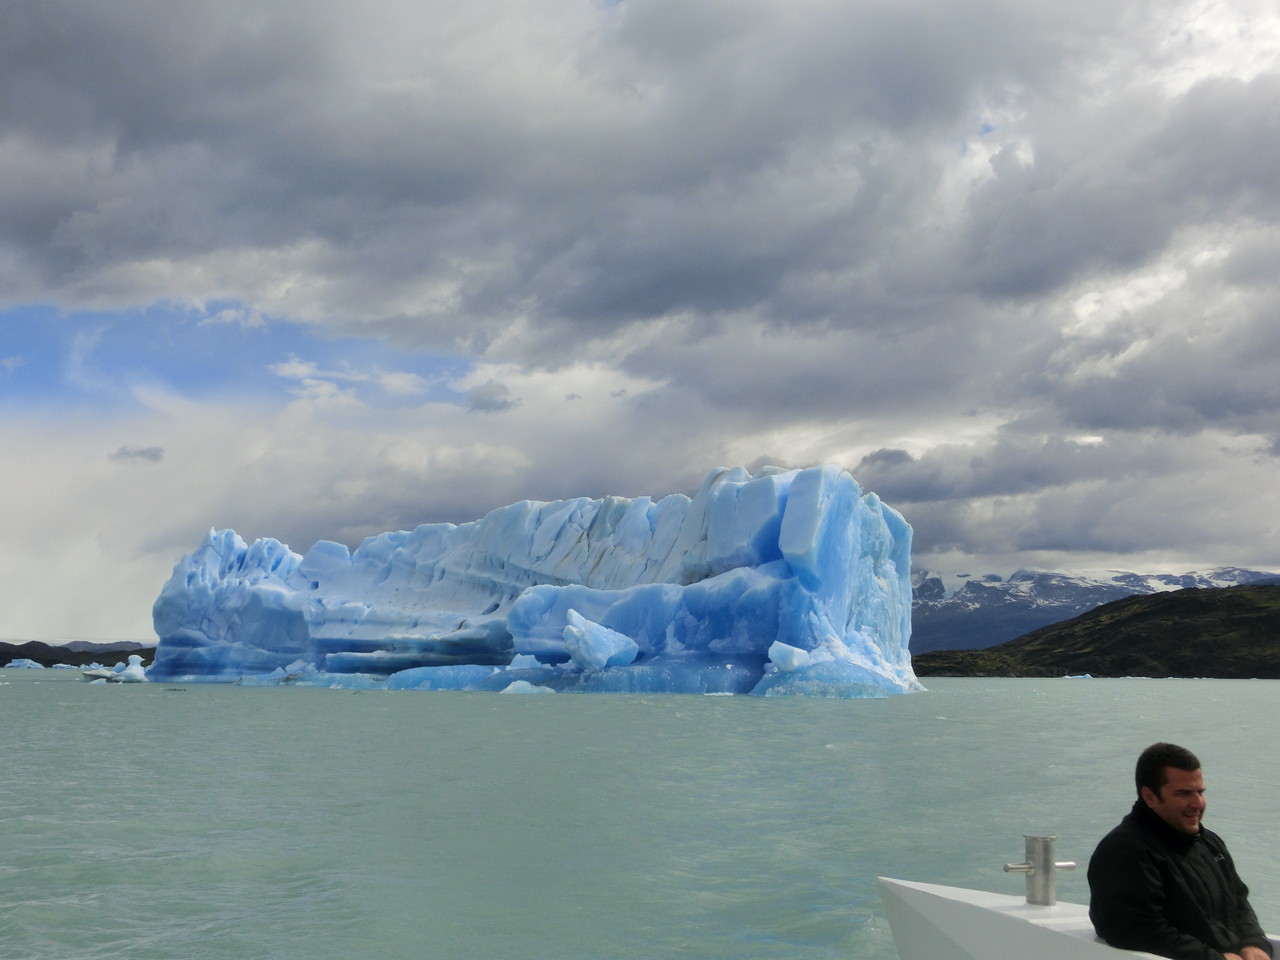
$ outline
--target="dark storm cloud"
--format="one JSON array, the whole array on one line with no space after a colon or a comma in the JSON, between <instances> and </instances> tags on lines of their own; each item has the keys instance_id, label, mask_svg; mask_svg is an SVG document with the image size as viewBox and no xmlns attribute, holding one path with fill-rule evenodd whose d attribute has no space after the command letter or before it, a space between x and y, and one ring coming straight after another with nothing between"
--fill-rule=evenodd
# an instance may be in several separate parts
<instances>
[{"instance_id":1,"label":"dark storm cloud","mask_svg":"<svg viewBox=\"0 0 1280 960\"><path fill-rule=\"evenodd\" d=\"M1154 344L1149 354L1123 364L1123 373L1078 378L1069 383L1043 383L1049 398L1077 428L1095 430L1140 430L1153 427L1168 433L1186 434L1217 426L1234 432L1270 434L1280 430L1280 389L1275 358L1280 355L1280 336L1271 325L1250 325L1243 328L1212 329L1216 321L1210 316L1203 334L1176 338L1171 344Z\"/></svg>"},{"instance_id":2,"label":"dark storm cloud","mask_svg":"<svg viewBox=\"0 0 1280 960\"><path fill-rule=\"evenodd\" d=\"M522 402L519 397L514 397L509 387L504 384L491 380L484 384L470 389L466 396L468 410L487 413L503 412L511 409Z\"/></svg>"},{"instance_id":3,"label":"dark storm cloud","mask_svg":"<svg viewBox=\"0 0 1280 960\"><path fill-rule=\"evenodd\" d=\"M1190 435L1211 428L1239 434L1275 435L1280 429L1280 390L1276 360L1280 355L1280 328L1273 322L1280 305L1276 287L1257 277L1259 253L1272 249L1280 232L1267 231L1260 241L1242 243L1231 256L1212 258L1205 265L1191 268L1177 288L1132 305L1098 303L1112 317L1095 331L1045 337L1017 383L1024 405L1055 411L1069 427L1087 431L1153 429L1171 435Z\"/></svg>"},{"instance_id":4,"label":"dark storm cloud","mask_svg":"<svg viewBox=\"0 0 1280 960\"><path fill-rule=\"evenodd\" d=\"M1221 507L1211 502L1197 502L1190 482L1203 462L1196 456L1174 450L1154 434L1145 437L1089 442L1034 437L1004 438L990 445L942 447L918 458L899 450L879 450L867 456L853 470L863 484L903 510L916 528L915 551L927 566L927 556L950 551L995 556L1125 555L1157 550L1176 551L1195 543L1199 548L1228 549L1218 519ZM1062 565L1042 559L1026 565Z\"/></svg>"},{"instance_id":5,"label":"dark storm cloud","mask_svg":"<svg viewBox=\"0 0 1280 960\"><path fill-rule=\"evenodd\" d=\"M1069 112L1054 127L1037 130L1034 162L1020 160L1017 147L1006 147L991 161L996 176L973 195L967 225L958 238L964 270L985 296L1035 297L1090 271L1132 268L1163 251L1178 229L1257 216L1273 217L1280 206L1280 168L1266 160L1280 151L1280 116L1273 106L1280 94L1280 76L1262 76L1248 83L1224 78L1206 79L1174 99L1144 89L1087 112Z\"/></svg>"},{"instance_id":6,"label":"dark storm cloud","mask_svg":"<svg viewBox=\"0 0 1280 960\"><path fill-rule=\"evenodd\" d=\"M697 395L722 417L762 425L812 418L837 419L855 415L927 416L968 391L967 382L979 357L973 342L972 317L956 316L951 324L932 328L922 323L905 323L897 330L871 330L819 327L788 328L741 320L711 327L671 324L660 337L634 349L621 365L635 375L664 380L671 386Z\"/></svg>"},{"instance_id":7,"label":"dark storm cloud","mask_svg":"<svg viewBox=\"0 0 1280 960\"><path fill-rule=\"evenodd\" d=\"M973 10L925 5L719 4L652 2L601 12L582 5L536 69L546 73L527 86L475 52L489 36L464 17L411 24L420 49L390 33L405 24L345 5L182 5L159 19L145 2L95 7L50 3L20 5L0 57L13 164L23 168L27 188L8 192L10 238L49 283L80 283L132 259L201 257L285 245L318 244L303 266L325 276L326 305L307 304L313 318L335 324L350 314L407 337L457 338L459 323L493 331L514 315L530 316L560 346L592 337L618 323L684 312L717 315L753 307L778 324L808 318L861 325L878 321L867 307L912 296L912 289L874 290L926 238L922 221L948 145L977 130L982 103L1008 100L1010 86L1052 90L1089 34L1090 4L1068 15L1000 3ZM991 235L974 245L994 256L1024 246L1015 222L973 227ZM449 286L448 313L442 317L430 299L406 314L397 307L426 281ZM1051 269L1035 256L1020 272ZM64 169L42 172L52 156Z\"/></svg>"},{"instance_id":8,"label":"dark storm cloud","mask_svg":"<svg viewBox=\"0 0 1280 960\"><path fill-rule=\"evenodd\" d=\"M108 455L108 459L114 462L121 462L140 461L157 463L163 461L165 454L164 448L157 446L140 447L128 446L122 446Z\"/></svg>"},{"instance_id":9,"label":"dark storm cloud","mask_svg":"<svg viewBox=\"0 0 1280 960\"><path fill-rule=\"evenodd\" d=\"M1143 473L1169 467L1170 453L1152 438L1129 438L1124 442L1005 434L986 444L941 445L920 458L901 450L883 449L867 455L853 470L863 482L895 502L946 501L1037 493L1089 481L1121 480L1138 469Z\"/></svg>"}]
</instances>

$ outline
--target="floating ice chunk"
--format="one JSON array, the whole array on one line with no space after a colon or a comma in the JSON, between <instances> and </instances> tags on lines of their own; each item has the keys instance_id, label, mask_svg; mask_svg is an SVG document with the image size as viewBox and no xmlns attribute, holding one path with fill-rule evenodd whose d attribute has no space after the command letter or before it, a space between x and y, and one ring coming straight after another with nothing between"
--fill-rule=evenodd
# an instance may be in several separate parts
<instances>
[{"instance_id":1,"label":"floating ice chunk","mask_svg":"<svg viewBox=\"0 0 1280 960\"><path fill-rule=\"evenodd\" d=\"M515 680L498 692L506 694L545 694L556 693L552 688L532 684L525 680Z\"/></svg>"},{"instance_id":2,"label":"floating ice chunk","mask_svg":"<svg viewBox=\"0 0 1280 960\"><path fill-rule=\"evenodd\" d=\"M812 661L809 652L776 640L769 648L768 653L769 659L780 672L791 672L810 665Z\"/></svg>"},{"instance_id":3,"label":"floating ice chunk","mask_svg":"<svg viewBox=\"0 0 1280 960\"><path fill-rule=\"evenodd\" d=\"M129 683L146 682L148 678L142 665L142 658L139 654L129 655L127 664L121 663L116 664L114 682Z\"/></svg>"},{"instance_id":4,"label":"floating ice chunk","mask_svg":"<svg viewBox=\"0 0 1280 960\"><path fill-rule=\"evenodd\" d=\"M565 647L575 665L584 670L599 670L609 666L625 666L634 662L639 652L639 646L629 637L587 619L574 610L568 610L566 616L568 622L563 632Z\"/></svg>"},{"instance_id":5,"label":"floating ice chunk","mask_svg":"<svg viewBox=\"0 0 1280 960\"><path fill-rule=\"evenodd\" d=\"M27 658L18 658L11 661L5 665L4 669L45 669L43 664Z\"/></svg>"}]
</instances>

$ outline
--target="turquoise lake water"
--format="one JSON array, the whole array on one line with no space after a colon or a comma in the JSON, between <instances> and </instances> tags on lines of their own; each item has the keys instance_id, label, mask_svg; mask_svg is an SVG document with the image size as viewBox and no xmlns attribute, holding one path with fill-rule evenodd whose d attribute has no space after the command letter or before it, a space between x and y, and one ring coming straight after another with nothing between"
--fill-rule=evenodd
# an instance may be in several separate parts
<instances>
[{"instance_id":1,"label":"turquoise lake water","mask_svg":"<svg viewBox=\"0 0 1280 960\"><path fill-rule=\"evenodd\" d=\"M896 956L875 888L876 874L1021 894L1024 880L1000 867L1022 857L1024 832L1057 832L1059 858L1080 860L1081 870L1058 875L1060 899L1087 901L1083 867L1096 840L1130 807L1135 754L1154 739L1179 741L1201 755L1209 788L1206 824L1227 837L1265 925L1280 930L1280 877L1274 829L1280 804L1276 753L1280 681L1128 680L929 680L930 692L870 701L716 697L377 692L175 684L89 685L71 671L0 671L0 722L5 744L0 777L0 958L7 960L174 960L178 958L564 960L580 958L789 958L887 960Z\"/></svg>"}]
</instances>

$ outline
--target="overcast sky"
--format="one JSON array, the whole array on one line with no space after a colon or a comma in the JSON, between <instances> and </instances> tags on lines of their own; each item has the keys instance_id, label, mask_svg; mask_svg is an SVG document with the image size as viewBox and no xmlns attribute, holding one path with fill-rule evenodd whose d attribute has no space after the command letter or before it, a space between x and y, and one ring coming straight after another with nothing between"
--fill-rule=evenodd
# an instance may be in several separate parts
<instances>
[{"instance_id":1,"label":"overcast sky","mask_svg":"<svg viewBox=\"0 0 1280 960\"><path fill-rule=\"evenodd\" d=\"M151 604L176 561L215 526L306 547L434 521L467 521L512 500L691 493L713 466L842 464L913 523L916 567L971 573L1116 567L1144 572L1236 565L1280 570L1280 16L1271 0L971 0L961 3L902 0L360 0L111 0L6 0L0 21L0 638L149 638Z\"/></svg>"}]
</instances>

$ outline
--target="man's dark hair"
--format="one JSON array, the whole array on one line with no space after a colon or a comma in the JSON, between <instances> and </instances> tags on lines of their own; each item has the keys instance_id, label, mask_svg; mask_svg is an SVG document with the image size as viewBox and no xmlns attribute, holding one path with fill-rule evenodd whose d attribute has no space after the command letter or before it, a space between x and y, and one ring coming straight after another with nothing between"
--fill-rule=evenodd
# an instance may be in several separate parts
<instances>
[{"instance_id":1,"label":"man's dark hair","mask_svg":"<svg viewBox=\"0 0 1280 960\"><path fill-rule=\"evenodd\" d=\"M1145 749L1138 758L1135 773L1136 787L1140 797L1143 787L1148 787L1159 797L1163 787L1168 781L1166 768L1170 767L1189 772L1202 768L1200 762L1192 752L1183 747L1170 743L1158 742Z\"/></svg>"}]
</instances>

